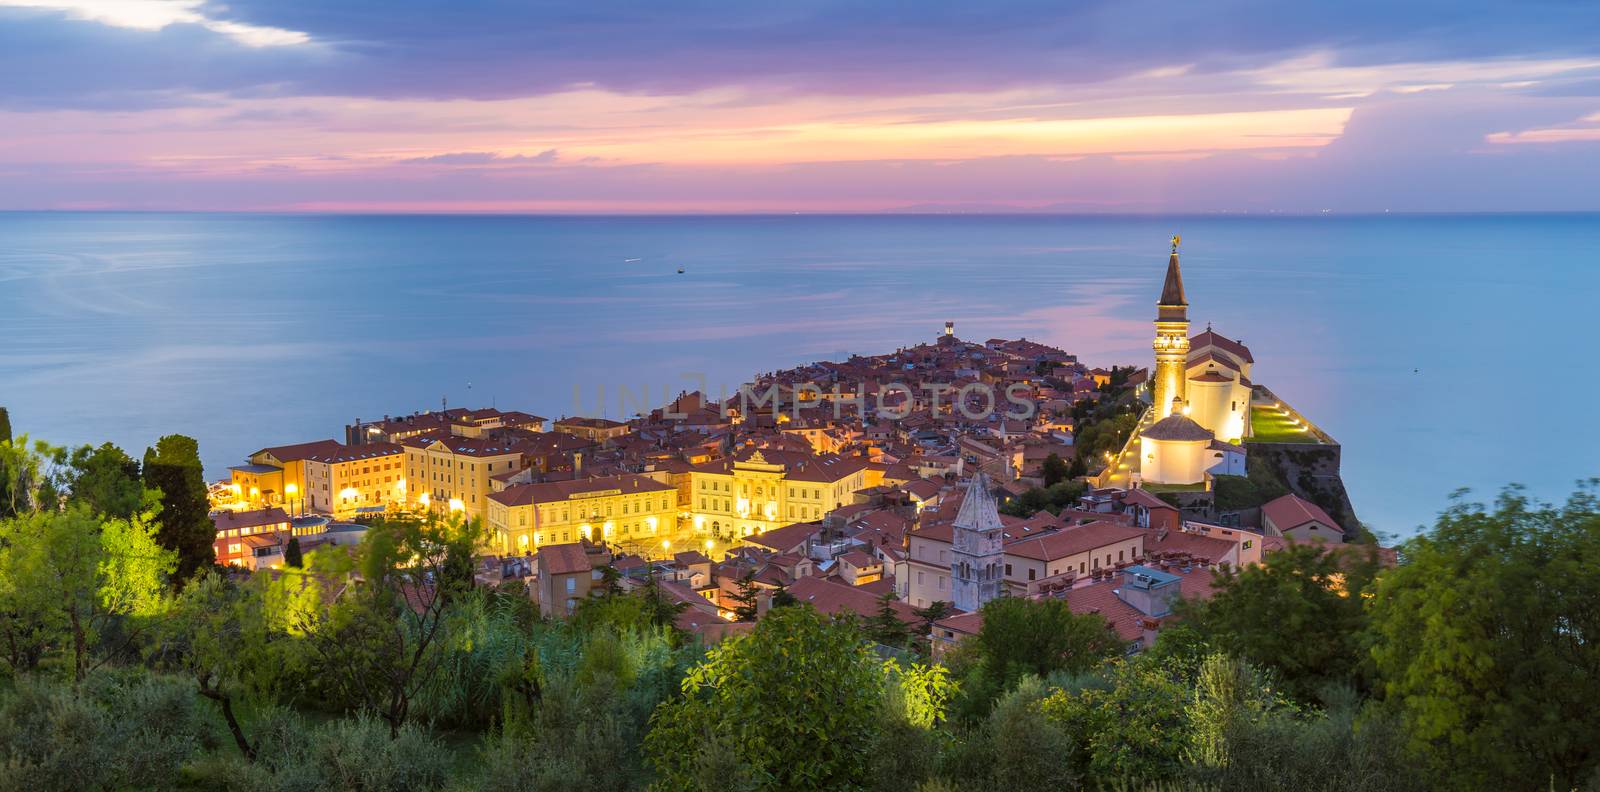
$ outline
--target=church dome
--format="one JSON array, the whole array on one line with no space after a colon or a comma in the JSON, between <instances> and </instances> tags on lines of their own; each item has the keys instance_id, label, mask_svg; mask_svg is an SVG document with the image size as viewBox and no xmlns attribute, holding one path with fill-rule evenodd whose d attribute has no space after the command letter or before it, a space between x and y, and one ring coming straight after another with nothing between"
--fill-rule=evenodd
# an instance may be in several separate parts
<instances>
[{"instance_id":1,"label":"church dome","mask_svg":"<svg viewBox=\"0 0 1600 792\"><path fill-rule=\"evenodd\" d=\"M1215 434L1195 421L1178 412L1174 413L1157 422L1141 433L1140 437L1154 440L1177 441L1211 441Z\"/></svg>"}]
</instances>

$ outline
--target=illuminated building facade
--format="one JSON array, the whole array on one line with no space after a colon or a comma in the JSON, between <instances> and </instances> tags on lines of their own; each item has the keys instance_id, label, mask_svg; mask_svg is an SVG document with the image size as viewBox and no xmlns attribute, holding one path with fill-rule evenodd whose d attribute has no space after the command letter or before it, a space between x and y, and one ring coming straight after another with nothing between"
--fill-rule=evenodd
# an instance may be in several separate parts
<instances>
[{"instance_id":1,"label":"illuminated building facade","mask_svg":"<svg viewBox=\"0 0 1600 792\"><path fill-rule=\"evenodd\" d=\"M858 458L808 454L759 448L743 456L719 460L692 468L687 512L691 514L695 533L738 538L768 531L793 523L820 520L827 512L853 502L853 493L866 487L866 462Z\"/></svg>"},{"instance_id":2,"label":"illuminated building facade","mask_svg":"<svg viewBox=\"0 0 1600 792\"><path fill-rule=\"evenodd\" d=\"M1186 371L1189 347L1187 308L1179 262L1178 249L1179 238L1175 236L1172 241L1172 248L1161 296L1158 302L1158 315L1155 321L1153 387L1155 418L1163 418L1171 413L1173 399L1185 399Z\"/></svg>"},{"instance_id":3,"label":"illuminated building facade","mask_svg":"<svg viewBox=\"0 0 1600 792\"><path fill-rule=\"evenodd\" d=\"M528 554L543 546L573 543L584 539L620 546L663 551L671 549L669 542L677 530L678 496L675 487L645 476L628 474L587 479L514 485L488 495L486 517L491 532L490 545L502 554Z\"/></svg>"},{"instance_id":4,"label":"illuminated building facade","mask_svg":"<svg viewBox=\"0 0 1600 792\"><path fill-rule=\"evenodd\" d=\"M442 432L404 438L400 443L404 453L404 473L407 503L415 507L439 513L459 512L469 519L485 517L489 495L494 491L491 478L520 470L525 466L523 448L513 441L487 437L465 437Z\"/></svg>"},{"instance_id":5,"label":"illuminated building facade","mask_svg":"<svg viewBox=\"0 0 1600 792\"><path fill-rule=\"evenodd\" d=\"M397 444L377 442L354 447L341 447L328 453L308 455L302 462L308 503L312 511L344 517L363 512L382 511L406 502L406 480L403 449Z\"/></svg>"}]
</instances>

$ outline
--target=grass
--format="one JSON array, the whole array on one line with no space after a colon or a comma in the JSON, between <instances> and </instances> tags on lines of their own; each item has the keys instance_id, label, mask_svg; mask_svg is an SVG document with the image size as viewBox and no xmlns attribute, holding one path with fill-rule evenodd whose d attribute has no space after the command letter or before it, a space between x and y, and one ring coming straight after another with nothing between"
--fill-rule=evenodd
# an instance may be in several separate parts
<instances>
[{"instance_id":1,"label":"grass","mask_svg":"<svg viewBox=\"0 0 1600 792\"><path fill-rule=\"evenodd\" d=\"M1141 487L1152 492L1200 492L1205 491L1207 485L1203 482L1189 484L1158 484L1149 482L1141 484Z\"/></svg>"},{"instance_id":2,"label":"grass","mask_svg":"<svg viewBox=\"0 0 1600 792\"><path fill-rule=\"evenodd\" d=\"M1288 416L1281 414L1279 410L1270 407L1258 406L1251 409L1252 429L1252 437L1245 438L1246 442L1317 444L1321 442L1304 427L1297 427Z\"/></svg>"}]
</instances>

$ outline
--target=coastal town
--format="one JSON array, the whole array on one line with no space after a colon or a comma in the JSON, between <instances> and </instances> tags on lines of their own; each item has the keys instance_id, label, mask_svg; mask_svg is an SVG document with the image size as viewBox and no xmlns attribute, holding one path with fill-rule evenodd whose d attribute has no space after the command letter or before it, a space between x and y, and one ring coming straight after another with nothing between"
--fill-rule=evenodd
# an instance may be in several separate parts
<instances>
[{"instance_id":1,"label":"coastal town","mask_svg":"<svg viewBox=\"0 0 1600 792\"><path fill-rule=\"evenodd\" d=\"M949 321L921 345L763 374L732 395L685 392L650 412L621 420L579 415L552 419L516 410L456 407L352 421L338 438L273 438L210 487L217 562L247 570L280 570L320 548L355 547L374 519L406 513L482 522L487 537L474 562L479 584L521 590L549 617L566 617L601 588L658 586L679 604L676 625L711 642L749 629L779 602L806 602L822 613L899 619L936 658L980 630L984 604L999 597L1064 600L1074 613L1099 613L1133 652L1151 645L1181 599L1207 599L1214 569L1249 567L1293 544L1313 544L1332 554L1351 543L1371 543L1338 480L1339 444L1257 379L1249 347L1209 327L1192 333L1176 236L1163 273L1152 266L1151 283L1159 286L1150 363L1108 369L1087 367L1071 352L1030 338L966 340Z\"/></svg>"}]
</instances>

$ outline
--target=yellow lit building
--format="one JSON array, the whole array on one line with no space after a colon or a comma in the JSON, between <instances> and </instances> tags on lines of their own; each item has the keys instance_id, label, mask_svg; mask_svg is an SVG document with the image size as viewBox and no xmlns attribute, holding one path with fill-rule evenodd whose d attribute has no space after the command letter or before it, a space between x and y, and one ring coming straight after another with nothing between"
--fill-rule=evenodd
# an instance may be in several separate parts
<instances>
[{"instance_id":1,"label":"yellow lit building","mask_svg":"<svg viewBox=\"0 0 1600 792\"><path fill-rule=\"evenodd\" d=\"M469 519L486 517L489 495L494 491L491 478L520 470L525 466L524 450L517 442L485 437L464 437L438 432L402 439L407 502L414 506L437 512L461 512Z\"/></svg>"},{"instance_id":2,"label":"yellow lit building","mask_svg":"<svg viewBox=\"0 0 1600 792\"><path fill-rule=\"evenodd\" d=\"M695 533L739 537L762 533L791 523L820 520L827 512L853 502L853 493L866 487L866 461L838 456L819 456L778 450L756 450L741 457L719 460L695 467L691 472L690 501L687 505Z\"/></svg>"},{"instance_id":3,"label":"yellow lit building","mask_svg":"<svg viewBox=\"0 0 1600 792\"><path fill-rule=\"evenodd\" d=\"M1189 347L1187 308L1177 250L1178 238L1174 237L1172 250L1158 307L1158 315L1155 321L1156 335L1154 339L1155 367L1152 373L1153 383L1153 409L1155 419L1164 418L1171 413L1173 400L1186 398L1188 352Z\"/></svg>"},{"instance_id":4,"label":"yellow lit building","mask_svg":"<svg viewBox=\"0 0 1600 792\"><path fill-rule=\"evenodd\" d=\"M360 446L344 447L330 453L309 455L301 462L306 483L308 503L313 511L344 518L362 511L386 510L406 503L406 479L403 449L398 445L389 443L369 443Z\"/></svg>"},{"instance_id":5,"label":"yellow lit building","mask_svg":"<svg viewBox=\"0 0 1600 792\"><path fill-rule=\"evenodd\" d=\"M346 450L345 446L331 439L290 445L265 448L250 455L249 464L231 468L230 488L237 502L249 507L272 506L280 505L291 511L302 511L311 506L304 500L309 497L305 467L306 460L313 457L325 458L335 456Z\"/></svg>"},{"instance_id":6,"label":"yellow lit building","mask_svg":"<svg viewBox=\"0 0 1600 792\"><path fill-rule=\"evenodd\" d=\"M568 544L584 539L625 547L632 545L640 551L667 552L677 529L678 499L675 487L642 475L629 474L589 479L513 485L487 496L487 517L493 549L504 554L526 554L546 545Z\"/></svg>"}]
</instances>

